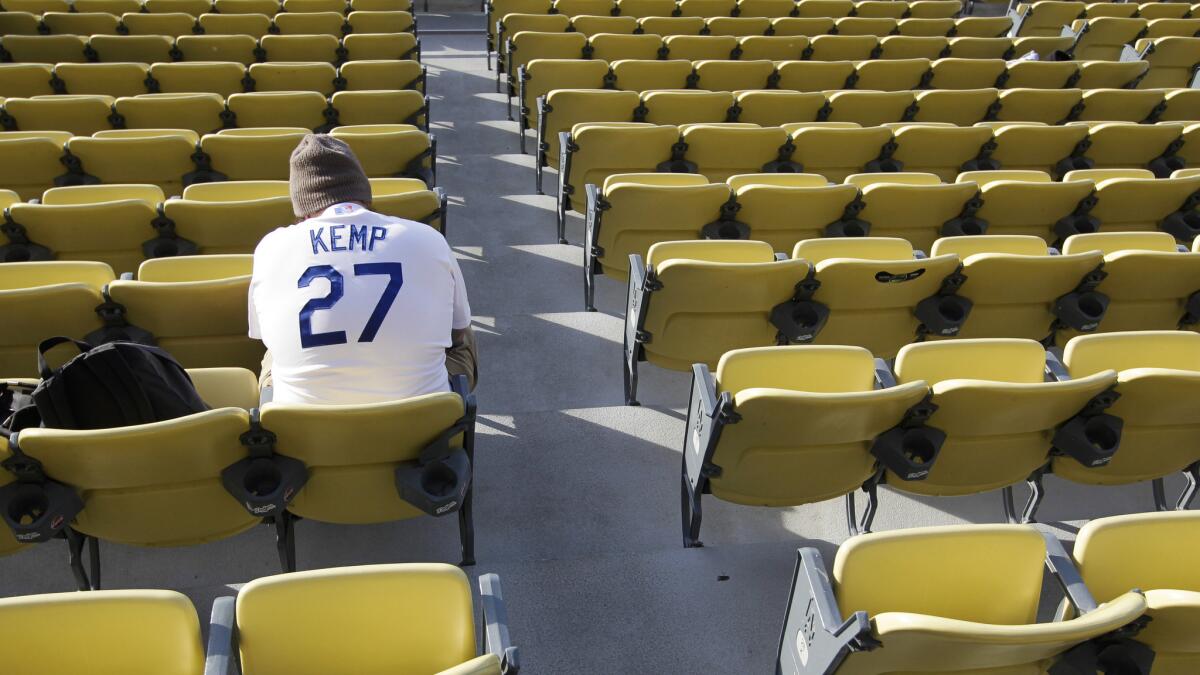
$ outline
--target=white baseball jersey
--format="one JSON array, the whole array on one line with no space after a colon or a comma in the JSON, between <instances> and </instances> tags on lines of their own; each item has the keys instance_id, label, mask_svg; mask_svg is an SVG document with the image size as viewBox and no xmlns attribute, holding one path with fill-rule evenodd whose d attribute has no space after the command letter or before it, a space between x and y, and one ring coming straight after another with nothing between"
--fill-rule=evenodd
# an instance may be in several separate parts
<instances>
[{"instance_id":1,"label":"white baseball jersey","mask_svg":"<svg viewBox=\"0 0 1200 675\"><path fill-rule=\"evenodd\" d=\"M465 286L455 256L442 235L426 224L377 214L355 204L337 204L310 220L272 231L256 247L249 293L249 336L263 341L273 357L274 402L341 404L378 402L449 390L444 350L451 345L451 329L466 329L472 321Z\"/></svg>"}]
</instances>

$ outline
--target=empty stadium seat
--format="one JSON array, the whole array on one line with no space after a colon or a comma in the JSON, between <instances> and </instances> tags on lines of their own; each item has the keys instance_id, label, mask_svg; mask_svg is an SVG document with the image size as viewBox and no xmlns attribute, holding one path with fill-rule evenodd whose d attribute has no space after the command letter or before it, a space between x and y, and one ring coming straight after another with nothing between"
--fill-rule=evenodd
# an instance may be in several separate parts
<instances>
[{"instance_id":1,"label":"empty stadium seat","mask_svg":"<svg viewBox=\"0 0 1200 675\"><path fill-rule=\"evenodd\" d=\"M190 130L200 134L215 132L226 125L226 112L225 101L218 94L204 93L187 94L147 94L139 96L118 98L112 105L113 114L119 116L124 127L132 129L149 129L174 128Z\"/></svg>"},{"instance_id":2,"label":"empty stadium seat","mask_svg":"<svg viewBox=\"0 0 1200 675\"><path fill-rule=\"evenodd\" d=\"M210 642L209 665L224 668L236 660L246 675L259 675L285 669L301 674L340 669L443 673L517 673L520 664L517 647L511 646L499 578L494 573L479 576L483 655L477 655L473 600L467 575L453 566L433 563L414 563L347 567L294 573L258 579L241 588L236 598L218 598L214 604L212 631L227 638ZM345 648L328 650L326 640L333 640Z\"/></svg>"},{"instance_id":3,"label":"empty stadium seat","mask_svg":"<svg viewBox=\"0 0 1200 675\"><path fill-rule=\"evenodd\" d=\"M1089 180L1076 180L1052 181L1048 173L1040 171L1001 170L997 171L974 171L961 173L957 180L972 181L979 184L981 204L973 216L985 224L987 233L997 235L1030 235L1039 237L1046 243L1058 242L1067 233L1094 226L1088 214L1095 184Z\"/></svg>"},{"instance_id":4,"label":"empty stadium seat","mask_svg":"<svg viewBox=\"0 0 1200 675\"><path fill-rule=\"evenodd\" d=\"M66 131L78 135L89 135L97 131L112 128L108 117L112 114L113 98L109 96L84 96L60 95L31 98L9 98L3 102L3 111L11 119L13 129L27 131Z\"/></svg>"},{"instance_id":5,"label":"empty stadium seat","mask_svg":"<svg viewBox=\"0 0 1200 675\"><path fill-rule=\"evenodd\" d=\"M847 346L783 346L733 350L721 356L714 375L706 364L694 364L687 428L696 431L685 436L681 487L684 547L700 546L701 497L707 493L720 500L744 505L782 507L818 502L851 493L877 473L876 459L869 451L876 437L898 424L909 409L919 404L929 392L923 381L880 389L875 378L875 361L866 349Z\"/></svg>"},{"instance_id":6,"label":"empty stadium seat","mask_svg":"<svg viewBox=\"0 0 1200 675\"><path fill-rule=\"evenodd\" d=\"M828 225L841 219L858 197L858 187L848 184L831 184L822 176L815 174L743 174L727 179L736 197L737 211L729 214L722 213L722 220L733 220L749 228L749 238L768 243L775 251L788 252L800 241L824 236Z\"/></svg>"},{"instance_id":7,"label":"empty stadium seat","mask_svg":"<svg viewBox=\"0 0 1200 675\"><path fill-rule=\"evenodd\" d=\"M969 315L970 305L953 296L960 261L954 254L930 258L917 258L910 243L902 239L872 236L867 237L812 239L798 242L792 252L793 259L803 259L815 269L816 287L808 289L803 299L822 305L829 313L823 324L810 329L797 341L831 345L848 344L864 347L880 357L892 358L902 346L928 335L954 335Z\"/></svg>"},{"instance_id":8,"label":"empty stadium seat","mask_svg":"<svg viewBox=\"0 0 1200 675\"><path fill-rule=\"evenodd\" d=\"M1089 593L1057 540L1030 527L1015 525L965 525L921 528L854 536L839 547L829 579L821 554L814 548L800 549L784 622L777 671L784 674L918 672L936 668L1044 671L1070 648L1132 624L1147 611L1147 597L1126 587L1112 594L1101 607ZM1042 594L1043 568L1068 589L1067 600L1080 616L1069 621L1036 623ZM913 578L939 578L937 585L911 583ZM877 647L869 651L849 647L866 641Z\"/></svg>"},{"instance_id":9,"label":"empty stadium seat","mask_svg":"<svg viewBox=\"0 0 1200 675\"><path fill-rule=\"evenodd\" d=\"M1116 391L1119 396L1108 411L1124 421L1119 450L1105 466L1087 469L1064 458L1053 458L1050 470L1060 478L1091 485L1118 485L1154 480L1155 505L1160 510L1168 509L1162 478L1182 472L1188 477L1188 484L1175 507L1185 508L1194 495L1200 454L1187 439L1200 422L1187 404L1200 382L1196 358L1200 351L1200 336L1192 331L1171 331L1118 332L1076 337L1069 341L1063 354L1063 378L1088 376L1100 370L1116 369L1118 375Z\"/></svg>"},{"instance_id":10,"label":"empty stadium seat","mask_svg":"<svg viewBox=\"0 0 1200 675\"><path fill-rule=\"evenodd\" d=\"M624 353L625 394L627 404L637 404L637 361L645 360L665 368L687 371L694 362L714 365L727 350L775 344L779 331L769 320L772 309L792 297L795 286L810 274L811 264L801 259L777 260L769 244L752 241L677 241L652 244L644 263L640 255L631 255Z\"/></svg>"},{"instance_id":11,"label":"empty stadium seat","mask_svg":"<svg viewBox=\"0 0 1200 675\"><path fill-rule=\"evenodd\" d=\"M901 349L894 364L897 383L921 380L931 385L935 410L926 422L946 434L945 441L927 476L921 481L894 481L890 475L884 479L896 490L924 495L965 495L1006 488L1030 478L1047 463L1057 427L1081 414L1086 419L1098 397L1116 383L1116 372L1110 369L1067 381L1045 381L1046 352L1038 341L1017 339L960 339L912 344ZM1089 433L1081 450L1111 455L1119 444L1120 425ZM1011 520L1011 494L1006 490L1004 505ZM1023 515L1031 519L1034 511L1028 504Z\"/></svg>"},{"instance_id":12,"label":"empty stadium seat","mask_svg":"<svg viewBox=\"0 0 1200 675\"><path fill-rule=\"evenodd\" d=\"M174 223L174 231L180 237L195 244L200 254L239 253L252 253L261 238L276 228L290 224L295 219L285 192L268 197L251 197L233 193L237 183L214 183L193 185L184 191L184 198L163 202L163 214ZM219 199L211 201L195 197L194 188L211 187Z\"/></svg>"},{"instance_id":13,"label":"empty stadium seat","mask_svg":"<svg viewBox=\"0 0 1200 675\"><path fill-rule=\"evenodd\" d=\"M879 158L885 144L891 143L892 131L884 127L862 128L835 128L798 124L784 126L785 130L791 128L792 143L796 146L791 158L804 172L824 175L830 182L841 182L849 175L862 172L867 164Z\"/></svg>"},{"instance_id":14,"label":"empty stadium seat","mask_svg":"<svg viewBox=\"0 0 1200 675\"><path fill-rule=\"evenodd\" d=\"M189 599L181 593L164 590L121 590L18 596L0 600L0 630L11 632L20 631L27 648L22 650L7 650L0 658L0 668L13 673L40 672L77 672L105 670L134 674L199 675L205 671L205 655L196 610ZM75 646L71 649L62 649L63 640Z\"/></svg>"},{"instance_id":15,"label":"empty stadium seat","mask_svg":"<svg viewBox=\"0 0 1200 675\"><path fill-rule=\"evenodd\" d=\"M148 282L191 282L230 278L248 275L252 273L253 258L252 254L212 254L148 259L139 265L136 276L139 281ZM222 369L201 369L205 372Z\"/></svg>"},{"instance_id":16,"label":"empty stadium seat","mask_svg":"<svg viewBox=\"0 0 1200 675\"><path fill-rule=\"evenodd\" d=\"M65 334L79 340L102 325L93 309L102 302L101 289L115 278L112 268L101 262L69 261L19 262L6 260L0 267L0 307L11 316L21 316L22 321L8 321L0 325L0 370L4 377L38 377L37 346L44 339ZM0 549L9 548L0 543Z\"/></svg>"},{"instance_id":17,"label":"empty stadium seat","mask_svg":"<svg viewBox=\"0 0 1200 675\"><path fill-rule=\"evenodd\" d=\"M150 74L158 84L161 93L182 93L205 92L214 93L224 97L245 91L246 66L239 62L180 62L176 63L157 63L150 66Z\"/></svg>"},{"instance_id":18,"label":"empty stadium seat","mask_svg":"<svg viewBox=\"0 0 1200 675\"><path fill-rule=\"evenodd\" d=\"M176 38L175 45L184 61L218 62L231 62L249 65L259 60L256 54L258 43L254 37L247 35L186 35Z\"/></svg>"},{"instance_id":19,"label":"empty stadium seat","mask_svg":"<svg viewBox=\"0 0 1200 675\"><path fill-rule=\"evenodd\" d=\"M215 172L214 179L224 178L230 180L276 180L288 175L288 157L309 129L281 127L276 128L242 129L227 129L215 134L207 134L201 138L200 147L204 154L211 162L211 171Z\"/></svg>"},{"instance_id":20,"label":"empty stadium seat","mask_svg":"<svg viewBox=\"0 0 1200 675\"><path fill-rule=\"evenodd\" d=\"M164 35L175 37L192 34L197 22L196 18L189 14L182 12L177 12L157 14L139 13L135 11L121 15L121 22L127 29L131 35Z\"/></svg>"},{"instance_id":21,"label":"empty stadium seat","mask_svg":"<svg viewBox=\"0 0 1200 675\"><path fill-rule=\"evenodd\" d=\"M1195 533L1200 527L1200 520L1195 512L1145 513L1095 519L1083 525L1078 534L1072 553L1084 582L1098 602L1110 602L1128 588L1142 589L1146 597L1147 615L1152 620L1135 638L1155 651L1153 673L1180 673L1195 669L1200 663L1195 642L1195 614L1200 604L1200 591L1191 572L1191 564L1195 557Z\"/></svg>"},{"instance_id":22,"label":"empty stadium seat","mask_svg":"<svg viewBox=\"0 0 1200 675\"><path fill-rule=\"evenodd\" d=\"M859 236L900 237L919 250L928 251L934 240L943 235L974 234L981 228L968 213L969 203L976 195L978 187L970 182L942 183L935 174L928 173L852 174L844 181L859 188L860 194L856 205L825 230L827 236Z\"/></svg>"},{"instance_id":23,"label":"empty stadium seat","mask_svg":"<svg viewBox=\"0 0 1200 675\"><path fill-rule=\"evenodd\" d=\"M1051 343L1065 318L1071 320L1077 329L1097 322L1103 317L1084 312L1069 314L1063 312L1060 305L1083 284L1093 278L1103 262L1102 254L1096 250L1064 255L1051 255L1045 240L1037 236L1006 234L943 237L934 242L930 250L932 256L955 254L963 263L962 271L967 279L957 293L971 302L971 313L957 335L962 338L1022 338ZM1073 300L1070 307L1078 308L1080 303Z\"/></svg>"},{"instance_id":24,"label":"empty stadium seat","mask_svg":"<svg viewBox=\"0 0 1200 675\"><path fill-rule=\"evenodd\" d=\"M199 139L195 132L179 129L164 130L119 130L101 131L90 137L74 137L65 144L65 152L78 160L78 168L67 165L72 177L82 182L125 183L156 184L168 195L181 194L186 176L196 168L192 157Z\"/></svg>"},{"instance_id":25,"label":"empty stadium seat","mask_svg":"<svg viewBox=\"0 0 1200 675\"><path fill-rule=\"evenodd\" d=\"M1189 325L1197 320L1191 317L1192 296L1200 289L1200 254L1178 250L1173 236L1160 232L1104 232L1073 235L1065 240L1062 249L1065 254L1097 250L1104 254L1104 277L1096 290L1108 296L1109 304L1098 330L1105 332L1137 330L1169 330L1179 328L1187 316Z\"/></svg>"}]
</instances>

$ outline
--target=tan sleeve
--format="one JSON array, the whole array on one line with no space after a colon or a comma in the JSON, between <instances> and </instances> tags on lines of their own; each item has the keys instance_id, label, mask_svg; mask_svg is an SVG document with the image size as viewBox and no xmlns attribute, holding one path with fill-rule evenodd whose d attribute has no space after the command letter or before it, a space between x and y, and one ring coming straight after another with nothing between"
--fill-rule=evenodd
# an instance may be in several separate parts
<instances>
[{"instance_id":1,"label":"tan sleeve","mask_svg":"<svg viewBox=\"0 0 1200 675\"><path fill-rule=\"evenodd\" d=\"M473 330L469 325L466 329L457 329L452 331L452 346L446 350L446 367L448 374L452 376L460 374L464 375L468 378L469 388L474 391L478 376L476 341Z\"/></svg>"}]
</instances>

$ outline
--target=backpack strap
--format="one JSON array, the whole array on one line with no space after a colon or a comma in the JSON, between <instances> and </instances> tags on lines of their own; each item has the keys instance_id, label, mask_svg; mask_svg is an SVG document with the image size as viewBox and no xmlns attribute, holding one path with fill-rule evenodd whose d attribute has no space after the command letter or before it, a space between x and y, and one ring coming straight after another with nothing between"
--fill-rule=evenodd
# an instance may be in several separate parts
<instances>
[{"instance_id":1,"label":"backpack strap","mask_svg":"<svg viewBox=\"0 0 1200 675\"><path fill-rule=\"evenodd\" d=\"M48 366L44 355L50 350L59 345L68 342L72 343L79 349L80 353L84 353L94 348L89 343L62 336L58 336L43 340L38 346L38 368L40 377L44 380L52 376L53 372Z\"/></svg>"},{"instance_id":2,"label":"backpack strap","mask_svg":"<svg viewBox=\"0 0 1200 675\"><path fill-rule=\"evenodd\" d=\"M132 377L127 363L118 349L108 348L85 357L81 362L109 392L112 400L116 402L126 420L138 420L140 424L155 420L153 407L143 387ZM124 367L115 367L114 359L119 360Z\"/></svg>"}]
</instances>

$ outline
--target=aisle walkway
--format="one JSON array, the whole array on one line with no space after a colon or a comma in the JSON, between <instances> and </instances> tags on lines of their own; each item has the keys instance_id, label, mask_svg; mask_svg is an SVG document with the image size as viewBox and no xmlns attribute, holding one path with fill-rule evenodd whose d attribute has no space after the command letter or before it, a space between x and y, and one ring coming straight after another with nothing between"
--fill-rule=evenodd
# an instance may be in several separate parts
<instances>
[{"instance_id":1,"label":"aisle walkway","mask_svg":"<svg viewBox=\"0 0 1200 675\"><path fill-rule=\"evenodd\" d=\"M817 545L831 561L834 548L845 536L841 501L789 510L752 509L705 501L704 549L683 550L680 541L678 482L688 378L684 374L644 368L640 408L621 406L622 286L601 278L596 313L582 312L581 221L573 218L567 233L572 245L553 244L553 196L533 196L532 157L517 154L516 124L504 121L504 97L494 93L493 74L484 69L481 35L424 35L423 39L439 151L439 180L451 197L448 238L460 256L480 334L481 372L476 508L478 564L471 573L496 572L502 576L513 636L529 674L600 673L771 673L796 546ZM260 527L232 539L194 548L151 550L104 546L105 587L165 587L185 590L206 614L212 598L229 592L227 586L278 571L271 530ZM456 522L423 520L354 529L303 521L296 525L300 568L398 561L457 560ZM1060 536L1070 538L1080 519L1152 508L1148 485L1127 489L1076 488L1051 478L1042 516ZM922 501L884 490L877 529L963 522L996 522L1002 517L998 495ZM54 542L0 562L0 596L72 589L64 545Z\"/></svg>"}]
</instances>

